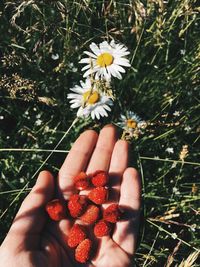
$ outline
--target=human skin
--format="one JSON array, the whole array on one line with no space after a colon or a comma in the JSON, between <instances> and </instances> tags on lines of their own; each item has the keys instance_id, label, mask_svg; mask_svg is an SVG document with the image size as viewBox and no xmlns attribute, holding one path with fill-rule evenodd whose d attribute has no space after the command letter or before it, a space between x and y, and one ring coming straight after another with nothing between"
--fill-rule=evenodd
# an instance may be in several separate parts
<instances>
[{"instance_id":1,"label":"human skin","mask_svg":"<svg viewBox=\"0 0 200 267\"><path fill-rule=\"evenodd\" d=\"M117 140L115 127L111 125L107 125L100 131L99 136L94 130L88 130L81 134L73 145L60 170L56 181L50 172L44 170L40 173L35 185L23 202L19 210L7 235L0 248L0 267L76 267L80 266L85 267L128 267L133 266L132 256L134 255L136 245L137 233L139 222L141 191L141 185L138 173L134 168L128 167L128 142L121 140ZM121 207L130 215L128 219L117 222L114 230L112 236L108 236L98 239L98 249L92 259L86 264L78 264L74 259L73 251L67 247L66 240L70 229L74 222L71 218L62 220L59 222L50 221L45 211L45 204L57 195L66 199L74 192L73 177L83 170L87 173L91 173L97 170L104 170L110 172L110 184L115 192L113 201L118 202ZM105 204L104 207L109 204Z\"/></svg>"}]
</instances>

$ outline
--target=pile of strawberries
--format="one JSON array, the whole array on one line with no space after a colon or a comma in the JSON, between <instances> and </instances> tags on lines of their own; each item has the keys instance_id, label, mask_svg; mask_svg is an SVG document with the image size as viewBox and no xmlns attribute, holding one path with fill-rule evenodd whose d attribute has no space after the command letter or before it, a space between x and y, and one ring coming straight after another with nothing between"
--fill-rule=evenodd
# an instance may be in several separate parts
<instances>
[{"instance_id":1,"label":"pile of strawberries","mask_svg":"<svg viewBox=\"0 0 200 267\"><path fill-rule=\"evenodd\" d=\"M67 204L63 201L59 199L55 199L47 203L46 210L52 220L59 221L71 217L77 220L74 224L70 230L68 237L67 244L70 248L75 249L75 258L77 262L84 263L89 260L91 254L93 242L87 235L86 227L91 226L93 227L93 232L95 237L100 238L110 234L112 230L113 226L120 218L121 213L117 204L112 204L103 210L101 205L107 202L108 198L109 190L107 186L108 184L109 178L108 174L104 171L99 170L92 174L88 175L84 172L80 172L74 179L74 184L75 188L79 191L71 196ZM89 193L86 195L83 190L89 190ZM82 191L80 195L80 191Z\"/></svg>"}]
</instances>

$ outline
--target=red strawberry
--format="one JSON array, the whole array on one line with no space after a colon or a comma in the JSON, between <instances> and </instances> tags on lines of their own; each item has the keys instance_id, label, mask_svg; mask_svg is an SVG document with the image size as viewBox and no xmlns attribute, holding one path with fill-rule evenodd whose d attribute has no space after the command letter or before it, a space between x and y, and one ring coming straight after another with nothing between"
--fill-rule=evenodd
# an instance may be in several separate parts
<instances>
[{"instance_id":1,"label":"red strawberry","mask_svg":"<svg viewBox=\"0 0 200 267\"><path fill-rule=\"evenodd\" d=\"M107 172L100 170L96 171L92 176L92 180L91 178L92 183L95 187L99 187L104 186L108 183L108 179L109 179Z\"/></svg>"},{"instance_id":2,"label":"red strawberry","mask_svg":"<svg viewBox=\"0 0 200 267\"><path fill-rule=\"evenodd\" d=\"M60 221L62 219L66 218L66 207L62 201L58 199L55 199L51 201L46 204L46 207L45 207L48 214L51 219L56 221Z\"/></svg>"},{"instance_id":3,"label":"red strawberry","mask_svg":"<svg viewBox=\"0 0 200 267\"><path fill-rule=\"evenodd\" d=\"M86 211L81 217L80 219L84 222L88 224L92 224L96 222L99 216L100 211L98 207L94 205L89 205Z\"/></svg>"},{"instance_id":4,"label":"red strawberry","mask_svg":"<svg viewBox=\"0 0 200 267\"><path fill-rule=\"evenodd\" d=\"M75 175L74 182L76 189L80 190L84 190L89 187L89 179L85 172L80 172L76 177Z\"/></svg>"},{"instance_id":5,"label":"red strawberry","mask_svg":"<svg viewBox=\"0 0 200 267\"><path fill-rule=\"evenodd\" d=\"M78 224L74 224L72 228L71 228L69 233L68 240L67 242L69 247L74 248L81 242L86 238L86 234L85 230L83 226Z\"/></svg>"},{"instance_id":6,"label":"red strawberry","mask_svg":"<svg viewBox=\"0 0 200 267\"><path fill-rule=\"evenodd\" d=\"M90 200L96 204L99 204L100 205L106 202L108 195L108 190L106 188L102 187L97 187L93 189L89 192L88 197Z\"/></svg>"},{"instance_id":7,"label":"red strawberry","mask_svg":"<svg viewBox=\"0 0 200 267\"><path fill-rule=\"evenodd\" d=\"M102 237L108 235L109 235L110 232L112 228L110 223L106 221L102 220L98 222L97 222L94 228L94 235L97 237Z\"/></svg>"},{"instance_id":8,"label":"red strawberry","mask_svg":"<svg viewBox=\"0 0 200 267\"><path fill-rule=\"evenodd\" d=\"M79 194L75 194L71 196L68 203L68 208L70 213L73 218L77 218L79 216L83 214L87 206L87 200L85 196L77 195Z\"/></svg>"},{"instance_id":9,"label":"red strawberry","mask_svg":"<svg viewBox=\"0 0 200 267\"><path fill-rule=\"evenodd\" d=\"M104 220L109 221L107 222L115 223L120 219L121 213L119 209L119 206L116 204L112 204L106 208L103 212L103 216Z\"/></svg>"},{"instance_id":10,"label":"red strawberry","mask_svg":"<svg viewBox=\"0 0 200 267\"><path fill-rule=\"evenodd\" d=\"M75 257L76 261L80 262L81 263L86 263L89 259L91 251L92 245L92 241L90 239L86 239L82 241L78 246L75 251Z\"/></svg>"}]
</instances>

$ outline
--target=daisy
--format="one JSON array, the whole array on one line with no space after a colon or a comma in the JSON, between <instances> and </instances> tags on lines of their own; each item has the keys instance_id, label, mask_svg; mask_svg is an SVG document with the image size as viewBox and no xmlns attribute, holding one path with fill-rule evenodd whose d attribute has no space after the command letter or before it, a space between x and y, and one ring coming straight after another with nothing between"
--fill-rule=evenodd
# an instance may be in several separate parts
<instances>
[{"instance_id":1,"label":"daisy","mask_svg":"<svg viewBox=\"0 0 200 267\"><path fill-rule=\"evenodd\" d=\"M95 80L92 84L90 79L86 79L85 83L82 81L80 82L81 86L77 85L75 87L70 89L70 90L75 93L69 93L67 97L69 99L70 99L71 108L78 108L77 115L79 117L87 117L90 115L93 119L98 118L96 119L100 119L100 117L107 117L108 115L107 111L111 111L110 107L113 103L111 99L112 98L108 96L104 93L97 90L95 83Z\"/></svg>"},{"instance_id":2,"label":"daisy","mask_svg":"<svg viewBox=\"0 0 200 267\"><path fill-rule=\"evenodd\" d=\"M121 115L120 120L118 123L118 125L126 131L132 133L139 130L140 131L146 128L147 127L147 123L144 121L137 115L133 112L132 111L128 111L126 115Z\"/></svg>"},{"instance_id":3,"label":"daisy","mask_svg":"<svg viewBox=\"0 0 200 267\"><path fill-rule=\"evenodd\" d=\"M82 68L82 71L86 71L82 77L86 77L94 73L95 75L95 79L102 78L106 80L110 80L112 75L113 76L119 79L123 79L121 73L125 73L125 69L122 67L129 67L131 66L128 59L124 57L130 54L130 53L125 46L121 44L116 44L113 39L110 43L110 44L106 41L104 41L98 45L94 43L90 44L90 48L92 52L84 51L85 54L90 57L81 59L79 63L86 64L88 64Z\"/></svg>"}]
</instances>

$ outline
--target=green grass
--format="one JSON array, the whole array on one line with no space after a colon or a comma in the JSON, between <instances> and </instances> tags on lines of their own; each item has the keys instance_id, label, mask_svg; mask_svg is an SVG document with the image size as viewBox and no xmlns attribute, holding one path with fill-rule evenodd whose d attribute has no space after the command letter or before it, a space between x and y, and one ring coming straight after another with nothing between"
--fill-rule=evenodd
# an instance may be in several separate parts
<instances>
[{"instance_id":1,"label":"green grass","mask_svg":"<svg viewBox=\"0 0 200 267\"><path fill-rule=\"evenodd\" d=\"M138 246L133 266L177 266L199 247L199 188L198 173L200 168L198 147L200 130L199 126L200 86L199 72L200 68L200 7L195 0L164 1L160 0L150 1L81 0L45 1L5 1L0 2L0 69L1 73L0 84L0 191L1 229L0 238L3 239L22 200L28 191L26 187L31 188L40 169L47 168L56 174L70 146L84 129L92 128L98 130L107 123L117 123L121 114L128 110L132 110L149 123L145 133L136 140L131 140L133 150L132 164L139 169L143 183L143 209ZM108 118L100 121L80 120L65 134L77 115L70 109L67 97L70 88L83 78L78 62L84 52L92 41L97 43L103 40L111 40L112 38L125 44L131 52L130 58L132 66L123 77L122 81L114 83L116 99L112 114ZM185 160L180 160L180 153L184 145L188 145L188 153ZM173 148L174 154L167 153L166 148ZM58 60L51 59L54 54L60 55ZM62 143L56 146L63 139Z\"/></svg>"}]
</instances>

